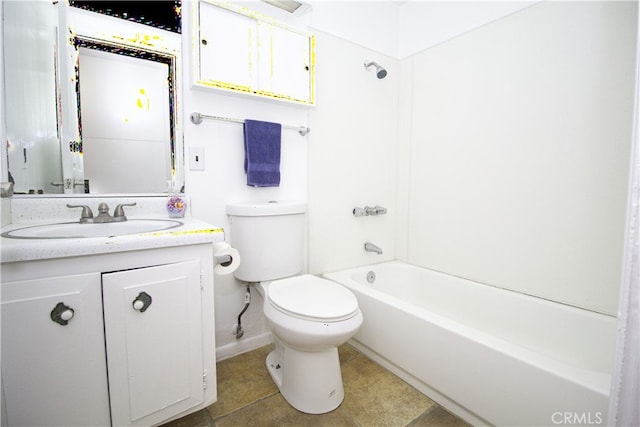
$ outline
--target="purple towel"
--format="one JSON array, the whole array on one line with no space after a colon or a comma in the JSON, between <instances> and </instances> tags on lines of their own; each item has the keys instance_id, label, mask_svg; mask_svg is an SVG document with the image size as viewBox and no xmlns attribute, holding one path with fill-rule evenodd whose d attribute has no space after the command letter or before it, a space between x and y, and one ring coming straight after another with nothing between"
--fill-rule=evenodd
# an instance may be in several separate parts
<instances>
[{"instance_id":1,"label":"purple towel","mask_svg":"<svg viewBox=\"0 0 640 427\"><path fill-rule=\"evenodd\" d=\"M247 175L247 185L259 187L278 187L280 182L280 164L281 142L281 124L251 120L245 120L244 125L245 155L244 169Z\"/></svg>"}]
</instances>

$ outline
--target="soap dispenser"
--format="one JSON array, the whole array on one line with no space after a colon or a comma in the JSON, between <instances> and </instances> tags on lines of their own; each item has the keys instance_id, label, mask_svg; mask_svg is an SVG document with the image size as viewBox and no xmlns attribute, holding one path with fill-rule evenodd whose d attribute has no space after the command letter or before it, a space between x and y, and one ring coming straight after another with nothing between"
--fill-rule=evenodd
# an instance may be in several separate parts
<instances>
[{"instance_id":1,"label":"soap dispenser","mask_svg":"<svg viewBox=\"0 0 640 427\"><path fill-rule=\"evenodd\" d=\"M176 181L167 181L168 191L168 195L167 202L166 206L169 217L174 218L180 218L184 217L187 206L186 200L179 192Z\"/></svg>"}]
</instances>

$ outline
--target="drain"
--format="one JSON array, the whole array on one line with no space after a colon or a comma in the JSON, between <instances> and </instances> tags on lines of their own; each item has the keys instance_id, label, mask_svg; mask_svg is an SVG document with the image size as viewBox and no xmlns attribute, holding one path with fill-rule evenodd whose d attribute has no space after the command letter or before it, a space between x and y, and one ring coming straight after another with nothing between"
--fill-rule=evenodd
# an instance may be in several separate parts
<instances>
[{"instance_id":1,"label":"drain","mask_svg":"<svg viewBox=\"0 0 640 427\"><path fill-rule=\"evenodd\" d=\"M366 276L367 281L368 283L372 283L376 280L376 276L374 272L375 271L369 271Z\"/></svg>"}]
</instances>

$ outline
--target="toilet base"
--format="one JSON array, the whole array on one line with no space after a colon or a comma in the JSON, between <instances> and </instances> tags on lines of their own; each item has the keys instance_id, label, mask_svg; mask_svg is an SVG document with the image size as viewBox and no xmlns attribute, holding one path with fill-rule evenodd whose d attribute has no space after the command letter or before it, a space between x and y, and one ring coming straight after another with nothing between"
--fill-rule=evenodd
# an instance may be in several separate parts
<instances>
[{"instance_id":1,"label":"toilet base","mask_svg":"<svg viewBox=\"0 0 640 427\"><path fill-rule=\"evenodd\" d=\"M267 368L273 380L278 387L282 395L289 404L300 411L311 414L320 414L332 411L340 405L345 397L337 348L335 347L320 352L305 352L284 346L276 340L276 349L267 355L266 362Z\"/></svg>"}]
</instances>

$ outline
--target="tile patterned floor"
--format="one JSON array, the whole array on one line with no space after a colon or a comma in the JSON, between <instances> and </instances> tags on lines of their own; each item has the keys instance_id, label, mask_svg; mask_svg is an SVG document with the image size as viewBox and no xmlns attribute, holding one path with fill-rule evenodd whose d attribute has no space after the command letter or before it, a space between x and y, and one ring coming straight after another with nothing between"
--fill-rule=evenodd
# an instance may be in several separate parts
<instances>
[{"instance_id":1,"label":"tile patterned floor","mask_svg":"<svg viewBox=\"0 0 640 427\"><path fill-rule=\"evenodd\" d=\"M397 377L360 353L346 343L339 350L346 399L337 409L327 414L313 415L302 413L291 407L283 398L267 372L265 362L266 355L273 349L271 345L219 362L217 366L218 386L218 401L208 408L164 425L163 427L246 427L254 426L265 427L271 426L304 427L308 426L355 427L464 427L468 424L447 412L425 396Z\"/></svg>"}]
</instances>

